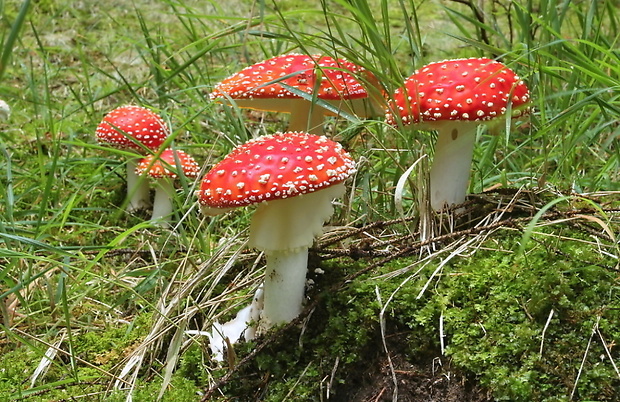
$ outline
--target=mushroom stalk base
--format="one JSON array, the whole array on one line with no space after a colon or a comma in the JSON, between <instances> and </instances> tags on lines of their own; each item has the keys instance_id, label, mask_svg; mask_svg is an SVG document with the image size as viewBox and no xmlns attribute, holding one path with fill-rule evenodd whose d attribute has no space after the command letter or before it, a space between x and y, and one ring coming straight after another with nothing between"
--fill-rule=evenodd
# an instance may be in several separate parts
<instances>
[{"instance_id":1,"label":"mushroom stalk base","mask_svg":"<svg viewBox=\"0 0 620 402\"><path fill-rule=\"evenodd\" d=\"M271 251L266 253L267 264L264 282L264 307L259 324L259 332L267 330L276 325L290 322L301 313L304 297L308 257L308 248L302 248L292 252Z\"/></svg>"},{"instance_id":2,"label":"mushroom stalk base","mask_svg":"<svg viewBox=\"0 0 620 402\"><path fill-rule=\"evenodd\" d=\"M213 354L213 358L217 361L223 361L224 357L225 349L228 344L235 344L242 338L248 341L254 339L256 332L256 323L258 322L260 313L263 309L263 299L264 295L262 284L257 290L252 300L251 304L245 307L238 312L235 318L223 324L218 322L214 322L210 332L206 333L210 340L210 347Z\"/></svg>"},{"instance_id":3,"label":"mushroom stalk base","mask_svg":"<svg viewBox=\"0 0 620 402\"><path fill-rule=\"evenodd\" d=\"M431 206L436 211L464 202L467 191L476 136L477 122L464 122L452 121L443 124L438 130L438 138L435 148L435 152L430 173Z\"/></svg>"},{"instance_id":4,"label":"mushroom stalk base","mask_svg":"<svg viewBox=\"0 0 620 402\"><path fill-rule=\"evenodd\" d=\"M131 213L142 209L146 209L151 206L150 197L150 190L148 180L136 174L135 170L138 164L138 158L129 158L126 165L127 173L127 195L129 201L126 207L126 211Z\"/></svg>"}]
</instances>

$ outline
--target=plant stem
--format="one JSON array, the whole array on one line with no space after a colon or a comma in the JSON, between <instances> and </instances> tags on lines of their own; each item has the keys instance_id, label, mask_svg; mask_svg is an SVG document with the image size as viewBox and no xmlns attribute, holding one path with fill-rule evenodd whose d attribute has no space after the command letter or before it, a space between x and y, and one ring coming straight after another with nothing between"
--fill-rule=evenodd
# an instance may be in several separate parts
<instances>
[{"instance_id":1,"label":"plant stem","mask_svg":"<svg viewBox=\"0 0 620 402\"><path fill-rule=\"evenodd\" d=\"M435 148L435 153L430 172L431 207L436 211L464 202L467 191L476 136L477 122L457 122L449 121L438 128L438 138Z\"/></svg>"},{"instance_id":2,"label":"plant stem","mask_svg":"<svg viewBox=\"0 0 620 402\"><path fill-rule=\"evenodd\" d=\"M167 226L169 223L170 217L173 211L173 205L172 201L175 193L173 179L165 178L160 178L156 180L156 187L151 220L154 221L159 221L163 226Z\"/></svg>"},{"instance_id":3,"label":"plant stem","mask_svg":"<svg viewBox=\"0 0 620 402\"><path fill-rule=\"evenodd\" d=\"M308 248L301 248L292 252L272 251L266 252L267 264L264 282L264 307L259 325L259 329L268 329L276 325L291 321L301 313L304 297L308 256Z\"/></svg>"},{"instance_id":4,"label":"plant stem","mask_svg":"<svg viewBox=\"0 0 620 402\"><path fill-rule=\"evenodd\" d=\"M144 178L137 175L135 171L139 160L138 158L129 158L126 165L127 173L127 195L129 201L126 207L126 211L131 213L142 209L146 209L151 205L149 192L150 192L148 181Z\"/></svg>"},{"instance_id":5,"label":"plant stem","mask_svg":"<svg viewBox=\"0 0 620 402\"><path fill-rule=\"evenodd\" d=\"M304 106L298 106L297 110L291 112L288 129L288 131L305 132L316 135L323 135L324 109L318 105L314 105L310 102L298 103Z\"/></svg>"}]
</instances>

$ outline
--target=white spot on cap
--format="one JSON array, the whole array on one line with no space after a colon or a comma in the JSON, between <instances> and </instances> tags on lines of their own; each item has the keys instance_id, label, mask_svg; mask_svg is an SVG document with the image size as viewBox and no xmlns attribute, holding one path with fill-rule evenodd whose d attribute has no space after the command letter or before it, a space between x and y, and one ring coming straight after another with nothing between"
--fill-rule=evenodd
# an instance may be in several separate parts
<instances>
[{"instance_id":1,"label":"white spot on cap","mask_svg":"<svg viewBox=\"0 0 620 402\"><path fill-rule=\"evenodd\" d=\"M258 183L259 182L261 184L266 184L270 178L270 174L266 173L268 174L264 174L260 176L259 177Z\"/></svg>"}]
</instances>

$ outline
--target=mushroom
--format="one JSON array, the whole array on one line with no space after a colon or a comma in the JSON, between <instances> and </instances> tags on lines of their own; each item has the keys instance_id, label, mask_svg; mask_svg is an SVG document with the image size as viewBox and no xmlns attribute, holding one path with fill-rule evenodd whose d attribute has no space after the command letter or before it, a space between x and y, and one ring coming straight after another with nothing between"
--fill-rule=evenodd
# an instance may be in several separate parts
<instances>
[{"instance_id":1,"label":"mushroom","mask_svg":"<svg viewBox=\"0 0 620 402\"><path fill-rule=\"evenodd\" d=\"M266 266L261 301L264 305L258 324L259 333L276 325L289 322L299 315L302 309L307 268L308 250L316 236L322 232L323 223L333 214L332 200L343 195L345 190L344 181L355 172L355 163L341 145L325 137L302 132L287 132L264 136L251 140L236 148L205 175L197 194L205 214L212 215L237 207L259 204L251 219L249 245L263 251L266 257Z\"/></svg>"},{"instance_id":2,"label":"mushroom","mask_svg":"<svg viewBox=\"0 0 620 402\"><path fill-rule=\"evenodd\" d=\"M96 135L99 142L122 150L126 150L144 154L148 151L157 151L170 133L168 126L160 116L150 110L139 106L127 105L116 108L106 115L96 129ZM126 211L131 212L146 208L150 205L148 182L139 179L135 171L139 159L130 157L127 161L127 194L129 201Z\"/></svg>"},{"instance_id":3,"label":"mushroom","mask_svg":"<svg viewBox=\"0 0 620 402\"><path fill-rule=\"evenodd\" d=\"M138 176L145 175L154 180L156 184L155 191L155 195L151 220L159 222L162 226L168 226L170 216L173 210L173 198L175 193L174 180L181 174L189 178L196 178L200 170L198 163L188 154L180 150L165 149L158 157L156 154L149 155L142 159L136 168L135 172Z\"/></svg>"},{"instance_id":4,"label":"mushroom","mask_svg":"<svg viewBox=\"0 0 620 402\"><path fill-rule=\"evenodd\" d=\"M363 117L375 116L383 107L378 104L379 100L365 89L363 84L353 76L364 74L366 82L378 87L375 76L362 67L348 61L320 55L287 54L275 57L250 66L227 78L215 86L210 95L211 100L233 100L238 107L266 111L291 113L288 131L305 131L318 135L322 134L323 116L328 115L336 115L340 110ZM331 111L299 95L300 92L329 103Z\"/></svg>"},{"instance_id":5,"label":"mushroom","mask_svg":"<svg viewBox=\"0 0 620 402\"><path fill-rule=\"evenodd\" d=\"M10 114L11 111L9 106L5 101L0 99L0 120L5 120L9 118Z\"/></svg>"},{"instance_id":6,"label":"mushroom","mask_svg":"<svg viewBox=\"0 0 620 402\"><path fill-rule=\"evenodd\" d=\"M394 94L391 110L386 111L386 122L394 126L399 126L398 117L402 125L414 125L419 129L437 130L438 136L430 174L431 206L436 211L464 202L469 178L477 127L490 120L501 118L510 108L513 117L519 117L529 113L528 103L530 96L527 86L514 72L500 62L485 58L449 60L431 63L414 72Z\"/></svg>"}]
</instances>

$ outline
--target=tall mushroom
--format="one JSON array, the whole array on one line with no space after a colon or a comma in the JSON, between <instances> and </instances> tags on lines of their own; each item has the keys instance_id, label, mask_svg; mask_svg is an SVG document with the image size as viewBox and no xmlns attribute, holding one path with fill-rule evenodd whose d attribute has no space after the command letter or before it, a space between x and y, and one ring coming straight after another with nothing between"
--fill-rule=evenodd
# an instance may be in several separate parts
<instances>
[{"instance_id":1,"label":"tall mushroom","mask_svg":"<svg viewBox=\"0 0 620 402\"><path fill-rule=\"evenodd\" d=\"M142 155L149 151L157 151L170 133L168 126L161 117L147 108L131 105L117 107L106 115L96 129L96 135L99 142L119 149L132 151ZM128 212L146 208L150 205L149 192L149 186L147 180L140 180L135 171L139 158L131 158L127 159L127 194L129 201L127 208Z\"/></svg>"},{"instance_id":2,"label":"tall mushroom","mask_svg":"<svg viewBox=\"0 0 620 402\"><path fill-rule=\"evenodd\" d=\"M528 104L530 96L527 86L514 72L500 62L485 58L449 60L431 63L414 72L405 82L403 87L396 90L390 110L386 111L386 120L390 125L399 126L398 119L404 125L412 125L420 129L437 130L438 136L430 174L431 206L437 211L455 204L460 204L465 200L470 172L477 127L493 119L500 119L511 108L513 117L523 116L529 112Z\"/></svg>"},{"instance_id":3,"label":"tall mushroom","mask_svg":"<svg viewBox=\"0 0 620 402\"><path fill-rule=\"evenodd\" d=\"M170 217L173 211L173 200L175 192L174 182L181 174L189 178L196 178L200 170L198 163L188 154L183 151L179 150L166 149L158 156L154 154L149 155L142 159L136 168L136 173L138 176L145 175L150 178L155 182L155 195L151 220L163 226L168 226Z\"/></svg>"},{"instance_id":4,"label":"tall mushroom","mask_svg":"<svg viewBox=\"0 0 620 402\"><path fill-rule=\"evenodd\" d=\"M265 252L267 263L264 281L264 307L260 316L259 329L264 330L278 324L290 322L301 312L304 296L308 251L316 235L320 234L324 223L333 213L332 200L342 195L345 190L344 181L355 172L355 163L341 145L325 137L301 132L287 132L259 137L236 148L205 175L197 194L205 214L215 214L237 207L259 204L251 220L249 245Z\"/></svg>"},{"instance_id":5,"label":"tall mushroom","mask_svg":"<svg viewBox=\"0 0 620 402\"><path fill-rule=\"evenodd\" d=\"M336 114L341 110L362 117L377 115L382 108L376 98L377 94L369 93L364 86L354 75L364 75L366 83L377 86L376 78L364 68L343 59L335 59L329 56L317 55L288 54L275 57L250 66L227 78L215 86L210 95L211 100L227 101L232 99L238 107L258 110L291 113L288 131L305 131L318 135L322 134L323 116ZM315 99L320 99L330 104L335 111L329 110L302 97L296 91L304 93Z\"/></svg>"}]
</instances>

